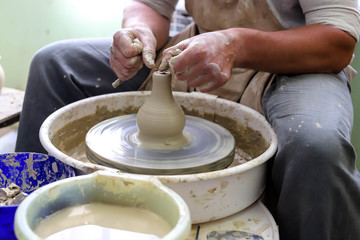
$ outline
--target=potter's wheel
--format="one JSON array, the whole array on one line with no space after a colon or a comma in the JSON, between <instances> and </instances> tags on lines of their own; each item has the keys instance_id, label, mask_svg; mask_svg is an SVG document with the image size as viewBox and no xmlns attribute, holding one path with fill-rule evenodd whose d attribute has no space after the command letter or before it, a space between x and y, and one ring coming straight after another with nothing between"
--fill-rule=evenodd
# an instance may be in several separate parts
<instances>
[{"instance_id":1,"label":"potter's wheel","mask_svg":"<svg viewBox=\"0 0 360 240\"><path fill-rule=\"evenodd\" d=\"M186 116L186 124L183 131L185 137L189 139L189 143L182 147L177 149L154 149L141 147L137 137L138 129L136 123L136 114L131 114L117 117L106 120L96 125L87 133L86 140L86 153L90 161L103 165L112 167L133 173L156 174L186 174L212 171L225 168L230 165L234 157L235 141L230 132L221 126L207 120L190 116Z\"/></svg>"}]
</instances>

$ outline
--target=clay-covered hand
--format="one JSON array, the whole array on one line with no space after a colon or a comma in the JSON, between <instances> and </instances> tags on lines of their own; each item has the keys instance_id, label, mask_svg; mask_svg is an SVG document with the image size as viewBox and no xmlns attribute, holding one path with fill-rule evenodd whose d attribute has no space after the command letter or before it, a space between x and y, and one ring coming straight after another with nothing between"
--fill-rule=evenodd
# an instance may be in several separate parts
<instances>
[{"instance_id":1,"label":"clay-covered hand","mask_svg":"<svg viewBox=\"0 0 360 240\"><path fill-rule=\"evenodd\" d=\"M165 70L170 67L178 80L187 81L188 86L193 87L199 87L201 92L209 92L225 84L229 79L231 74L231 70L234 64L234 52L231 48L231 39L226 35L221 32L212 32L198 35L194 37L185 40L172 47L169 48L164 51L161 64L158 70Z\"/></svg>"},{"instance_id":2,"label":"clay-covered hand","mask_svg":"<svg viewBox=\"0 0 360 240\"><path fill-rule=\"evenodd\" d=\"M142 68L143 64L150 68L154 68L154 61L156 53L156 40L153 34L149 29L145 28L125 28L116 32L113 37L113 42L110 48L110 64L112 68L120 80L127 80L132 77Z\"/></svg>"}]
</instances>

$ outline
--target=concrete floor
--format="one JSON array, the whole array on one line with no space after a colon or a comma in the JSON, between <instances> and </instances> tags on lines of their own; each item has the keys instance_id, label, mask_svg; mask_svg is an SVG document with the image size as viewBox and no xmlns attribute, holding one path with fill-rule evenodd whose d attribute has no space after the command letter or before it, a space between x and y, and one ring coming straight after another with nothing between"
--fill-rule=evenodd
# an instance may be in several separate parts
<instances>
[{"instance_id":1,"label":"concrete floor","mask_svg":"<svg viewBox=\"0 0 360 240\"><path fill-rule=\"evenodd\" d=\"M18 124L14 124L12 125L4 128L0 128L0 154L12 152L16 151L15 150L15 146L17 135Z\"/></svg>"}]
</instances>

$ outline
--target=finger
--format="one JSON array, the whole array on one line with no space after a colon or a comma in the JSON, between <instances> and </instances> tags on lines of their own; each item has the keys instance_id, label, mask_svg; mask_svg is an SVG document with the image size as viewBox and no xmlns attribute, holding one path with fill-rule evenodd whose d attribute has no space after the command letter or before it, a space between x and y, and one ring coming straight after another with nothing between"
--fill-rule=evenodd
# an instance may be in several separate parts
<instances>
[{"instance_id":1,"label":"finger","mask_svg":"<svg viewBox=\"0 0 360 240\"><path fill-rule=\"evenodd\" d=\"M198 87L200 91L200 92L204 92L205 93L216 89L217 87L218 89L217 83L212 81L206 83L205 84Z\"/></svg>"},{"instance_id":2,"label":"finger","mask_svg":"<svg viewBox=\"0 0 360 240\"><path fill-rule=\"evenodd\" d=\"M161 71L164 71L170 68L172 68L172 71L174 71L173 68L174 63L175 63L178 58L178 57L182 52L182 50L175 46L164 51L162 61L159 67L160 72Z\"/></svg>"},{"instance_id":3,"label":"finger","mask_svg":"<svg viewBox=\"0 0 360 240\"><path fill-rule=\"evenodd\" d=\"M134 38L132 42L132 46L136 47L139 51L138 55L139 53L140 55L141 50L142 52L143 46L139 39L138 38Z\"/></svg>"},{"instance_id":4,"label":"finger","mask_svg":"<svg viewBox=\"0 0 360 240\"><path fill-rule=\"evenodd\" d=\"M204 54L200 51L198 49L192 48L188 48L183 50L181 54L175 59L177 60L172 63L172 67L175 73L181 73L197 65L202 62L207 62L208 60L204 58Z\"/></svg>"},{"instance_id":5,"label":"finger","mask_svg":"<svg viewBox=\"0 0 360 240\"><path fill-rule=\"evenodd\" d=\"M188 82L188 85L191 87L196 88L201 92L202 92L206 93L214 90L222 86L224 84L215 80L210 80L209 82L209 76L207 75L200 75L199 77L192 81ZM201 83L203 84L198 84Z\"/></svg>"},{"instance_id":6,"label":"finger","mask_svg":"<svg viewBox=\"0 0 360 240\"><path fill-rule=\"evenodd\" d=\"M169 69L169 65L168 61L167 61L163 59L162 60L160 64L159 69L161 71L165 71Z\"/></svg>"},{"instance_id":7,"label":"finger","mask_svg":"<svg viewBox=\"0 0 360 240\"><path fill-rule=\"evenodd\" d=\"M124 73L117 70L118 69L113 69L116 75L120 81L123 81L128 80L136 75L139 70L140 69L138 69L131 71L125 72L125 75Z\"/></svg>"},{"instance_id":8,"label":"finger","mask_svg":"<svg viewBox=\"0 0 360 240\"><path fill-rule=\"evenodd\" d=\"M207 64L207 68L203 68L199 67L199 65L192 68L188 70L187 77L188 85L191 87L198 87L203 91L210 91L215 89L223 85L227 82L230 77L230 72L222 72L220 68L217 64L213 63ZM185 73L181 74L183 75L179 74L176 75L179 80L184 78Z\"/></svg>"},{"instance_id":9,"label":"finger","mask_svg":"<svg viewBox=\"0 0 360 240\"><path fill-rule=\"evenodd\" d=\"M176 76L178 80L192 82L200 76L203 75L207 75L208 73L208 69L204 67L202 63L200 62L199 62L194 65L190 67L185 68L183 71L175 73L175 77ZM198 83L198 85L202 84L203 83ZM190 86L193 87L193 85ZM196 80L195 83L197 82Z\"/></svg>"},{"instance_id":10,"label":"finger","mask_svg":"<svg viewBox=\"0 0 360 240\"><path fill-rule=\"evenodd\" d=\"M141 61L138 61L140 64L131 65L131 67L126 67L119 61L111 57L110 60L110 65L120 80L126 80L132 77L141 69L143 65Z\"/></svg>"},{"instance_id":11,"label":"finger","mask_svg":"<svg viewBox=\"0 0 360 240\"><path fill-rule=\"evenodd\" d=\"M121 53L122 52L118 50L117 47L111 46L110 49L111 54L110 55L110 61L117 61L125 68L131 69L132 68L136 68L142 64L142 59L140 55L135 56L128 58Z\"/></svg>"},{"instance_id":12,"label":"finger","mask_svg":"<svg viewBox=\"0 0 360 240\"><path fill-rule=\"evenodd\" d=\"M133 57L140 54L142 51L142 45L140 41L136 40L136 38L134 34L130 31L119 31L114 34L113 39L113 46L121 52L124 56L128 58Z\"/></svg>"},{"instance_id":13,"label":"finger","mask_svg":"<svg viewBox=\"0 0 360 240\"><path fill-rule=\"evenodd\" d=\"M151 69L155 67L155 60L156 54L154 49L146 47L144 47L142 55L143 60L146 66Z\"/></svg>"},{"instance_id":14,"label":"finger","mask_svg":"<svg viewBox=\"0 0 360 240\"><path fill-rule=\"evenodd\" d=\"M146 31L144 32L138 36L141 43L143 47L142 48L142 55L143 61L147 67L152 68L156 67L155 66L156 48L156 40L154 36L151 32Z\"/></svg>"}]
</instances>

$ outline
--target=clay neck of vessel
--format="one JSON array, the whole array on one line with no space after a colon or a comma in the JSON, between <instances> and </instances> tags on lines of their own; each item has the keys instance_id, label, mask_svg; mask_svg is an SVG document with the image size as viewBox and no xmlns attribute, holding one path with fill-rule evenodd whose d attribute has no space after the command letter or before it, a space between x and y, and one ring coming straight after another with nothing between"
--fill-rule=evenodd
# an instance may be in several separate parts
<instances>
[{"instance_id":1,"label":"clay neck of vessel","mask_svg":"<svg viewBox=\"0 0 360 240\"><path fill-rule=\"evenodd\" d=\"M153 74L153 85L151 94L139 110L137 114L137 124L139 131L137 135L137 138L141 146L146 148L161 149L178 149L184 146L188 143L188 139L184 136L183 131L185 124L185 115L179 104L175 100L172 94L171 87L171 76L169 72L160 72L158 71Z\"/></svg>"}]
</instances>

